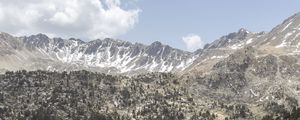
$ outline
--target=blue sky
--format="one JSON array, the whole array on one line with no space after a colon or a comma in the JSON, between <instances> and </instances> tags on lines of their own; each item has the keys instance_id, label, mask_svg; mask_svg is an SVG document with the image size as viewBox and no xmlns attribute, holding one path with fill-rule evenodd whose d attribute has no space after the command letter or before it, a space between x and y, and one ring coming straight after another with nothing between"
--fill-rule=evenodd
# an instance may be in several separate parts
<instances>
[{"instance_id":1,"label":"blue sky","mask_svg":"<svg viewBox=\"0 0 300 120\"><path fill-rule=\"evenodd\" d=\"M142 10L139 16L139 20L135 27L125 34L118 37L124 40L149 44L155 41L161 41L162 43L170 45L174 47L186 50L185 44L182 40L182 37L192 33L200 36L203 43L210 43L218 38L231 32L234 32L241 28L245 28L252 32L269 31L274 27L290 16L300 11L300 1L298 0L246 0L169 0L138 0L135 6Z\"/></svg>"},{"instance_id":2,"label":"blue sky","mask_svg":"<svg viewBox=\"0 0 300 120\"><path fill-rule=\"evenodd\" d=\"M150 44L155 41L160 41L173 47L185 50L193 51L202 47L205 43L209 43L226 34L237 31L242 27L254 32L269 31L274 27L290 16L300 11L300 0L207 0L115 0L0 0L0 31L9 33L18 36L30 35L41 33L46 34L50 37L54 37L71 38L69 37L79 38L85 41L107 38L115 38L132 42L137 42L146 44Z\"/></svg>"}]
</instances>

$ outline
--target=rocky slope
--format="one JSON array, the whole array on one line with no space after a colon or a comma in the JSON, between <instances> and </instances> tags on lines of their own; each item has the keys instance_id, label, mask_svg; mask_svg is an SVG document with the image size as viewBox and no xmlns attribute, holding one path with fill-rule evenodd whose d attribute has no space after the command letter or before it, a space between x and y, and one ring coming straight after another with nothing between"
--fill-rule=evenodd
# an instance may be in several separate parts
<instances>
[{"instance_id":1,"label":"rocky slope","mask_svg":"<svg viewBox=\"0 0 300 120\"><path fill-rule=\"evenodd\" d=\"M217 62L226 58L231 54L235 52L240 49L250 46L259 51L260 54L258 56L262 55L271 54L276 56L285 55L292 55L299 59L300 51L299 53L300 43L300 13L297 13L286 20L281 24L277 26L269 32L262 32L256 33L250 32L244 29L241 29L237 32L226 35L215 41L210 44L208 44L202 49L198 50L198 58L194 61L192 65L183 71L187 71L184 73L197 72L203 72L210 71Z\"/></svg>"},{"instance_id":2,"label":"rocky slope","mask_svg":"<svg viewBox=\"0 0 300 120\"><path fill-rule=\"evenodd\" d=\"M205 45L203 49L200 49L196 51L197 55L197 59L188 67L181 73L201 72L209 71L212 67L215 64L220 60L222 60L226 58L231 54L238 50L248 46L257 40L265 35L265 32L255 33L248 31L245 29L240 29L239 31L231 33L220 38L209 44Z\"/></svg>"},{"instance_id":3,"label":"rocky slope","mask_svg":"<svg viewBox=\"0 0 300 120\"><path fill-rule=\"evenodd\" d=\"M284 67L284 60L293 60L293 58L277 58L273 56L267 56L255 59L252 55L254 51L249 48L236 53L218 64L214 67L215 71L202 77L195 79L182 77L168 73L149 73L131 77L107 75L85 71L77 71L58 73L59 72L37 71L26 72L28 71L7 72L3 75L0 75L0 119L30 119L34 120L47 119L51 120L62 119L71 120L75 119L106 120L127 120L138 119L143 120L154 119L161 120L165 119L178 120L226 120L230 119L245 120L261 119L265 120L278 119L299 119L300 111L298 90L299 92L299 74L282 71L276 71L276 67ZM274 74L278 74L292 76L298 79L291 79L290 82L278 82L282 79L274 79ZM280 66L276 64L272 65L277 60L283 62ZM266 61L271 64L261 66ZM234 66L226 66L229 64ZM251 71L255 69L259 71Z\"/></svg>"},{"instance_id":4,"label":"rocky slope","mask_svg":"<svg viewBox=\"0 0 300 120\"><path fill-rule=\"evenodd\" d=\"M205 59L201 59L197 62L193 63L194 67L190 67L181 79L185 80L186 86L189 89L190 93L194 93L193 99L217 101L222 103L235 105L239 104L243 104L245 109L245 116L241 118L230 118L235 119L299 119L299 116L293 117L298 111L296 106L298 106L300 98L299 99L300 61L299 63L300 55L298 51L300 39L299 38L300 31L298 28L300 25L300 13L298 13L289 18L269 32L267 33L256 33L259 36L247 38L247 34L251 32L245 32L245 34L239 34L245 37L228 37L233 34L225 36L209 45L207 45L203 52L210 50L229 50L228 42L222 43L230 39L241 41L247 41L241 43L249 43L242 46L243 48L232 51L224 52L223 55L229 55L216 60L209 58ZM228 115L220 106L212 109L223 115ZM250 38L251 42L247 42ZM240 43L232 42L236 44Z\"/></svg>"},{"instance_id":5,"label":"rocky slope","mask_svg":"<svg viewBox=\"0 0 300 120\"><path fill-rule=\"evenodd\" d=\"M207 118L215 118L216 116L203 107L195 103L186 89L181 87L176 75L165 73L154 73L135 76L130 78L125 76L114 76L84 71L78 71L59 73L55 72L39 71L28 72L24 71L8 72L4 75L0 75L0 119L21 119L44 120L54 120L59 119L70 120L79 119L102 120L128 120L137 119L141 120L156 119L160 120L163 119L177 120Z\"/></svg>"},{"instance_id":6,"label":"rocky slope","mask_svg":"<svg viewBox=\"0 0 300 120\"><path fill-rule=\"evenodd\" d=\"M226 58L217 62L213 65L211 69L205 72L197 72L186 75L180 79L185 80L186 88L189 88L190 93L194 94L193 98L195 99L217 101L223 104L230 104L232 105L243 104L248 113L242 118L237 119L262 119L266 117L269 119L296 119L294 118L290 118L293 111L296 110L300 99L299 96L299 90L300 70L299 57L292 55L281 55L279 56L271 54L262 54L262 51L257 50L252 47L248 47L237 51L230 55ZM219 107L212 109L222 113L222 115L229 115Z\"/></svg>"}]
</instances>

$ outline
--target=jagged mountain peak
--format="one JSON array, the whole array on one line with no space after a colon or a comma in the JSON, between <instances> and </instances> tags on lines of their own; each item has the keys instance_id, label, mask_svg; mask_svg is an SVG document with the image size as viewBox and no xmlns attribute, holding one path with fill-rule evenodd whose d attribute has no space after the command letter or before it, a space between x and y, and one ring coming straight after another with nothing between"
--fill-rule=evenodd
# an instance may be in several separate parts
<instances>
[{"instance_id":1,"label":"jagged mountain peak","mask_svg":"<svg viewBox=\"0 0 300 120\"><path fill-rule=\"evenodd\" d=\"M180 51L188 53L190 52L185 51L175 48L172 47L168 45L164 44L159 41L155 41L148 46L150 48L159 48L164 49L162 48L167 49L171 49Z\"/></svg>"},{"instance_id":2,"label":"jagged mountain peak","mask_svg":"<svg viewBox=\"0 0 300 120\"><path fill-rule=\"evenodd\" d=\"M163 44L162 43L158 41L154 41L153 44L152 42L150 46L163 46Z\"/></svg>"},{"instance_id":3,"label":"jagged mountain peak","mask_svg":"<svg viewBox=\"0 0 300 120\"><path fill-rule=\"evenodd\" d=\"M248 30L244 28L240 28L237 33L240 34L247 34L251 32L249 31Z\"/></svg>"},{"instance_id":4,"label":"jagged mountain peak","mask_svg":"<svg viewBox=\"0 0 300 120\"><path fill-rule=\"evenodd\" d=\"M222 36L226 39L233 39L244 40L247 36L247 35L252 33L250 32L244 28L239 29L237 32L235 32L231 33L225 36Z\"/></svg>"},{"instance_id":5,"label":"jagged mountain peak","mask_svg":"<svg viewBox=\"0 0 300 120\"><path fill-rule=\"evenodd\" d=\"M248 38L253 36L255 34L249 31L244 28L242 28L240 29L236 32L230 33L224 36L223 36L217 40L216 40L210 44L205 45L204 49L208 49L223 48L231 48L235 49L239 47L242 47Z\"/></svg>"},{"instance_id":6,"label":"jagged mountain peak","mask_svg":"<svg viewBox=\"0 0 300 120\"><path fill-rule=\"evenodd\" d=\"M49 47L50 42L51 44L51 40L47 35L40 33L39 34L33 35L22 37L24 42L27 47L34 48L35 46L41 48Z\"/></svg>"},{"instance_id":7,"label":"jagged mountain peak","mask_svg":"<svg viewBox=\"0 0 300 120\"><path fill-rule=\"evenodd\" d=\"M70 38L67 40L74 41L81 43L85 43L83 40L74 38ZM61 39L63 38L58 38Z\"/></svg>"},{"instance_id":8,"label":"jagged mountain peak","mask_svg":"<svg viewBox=\"0 0 300 120\"><path fill-rule=\"evenodd\" d=\"M39 34L28 36L30 37L42 39L49 39L49 38L46 34L38 33Z\"/></svg>"}]
</instances>

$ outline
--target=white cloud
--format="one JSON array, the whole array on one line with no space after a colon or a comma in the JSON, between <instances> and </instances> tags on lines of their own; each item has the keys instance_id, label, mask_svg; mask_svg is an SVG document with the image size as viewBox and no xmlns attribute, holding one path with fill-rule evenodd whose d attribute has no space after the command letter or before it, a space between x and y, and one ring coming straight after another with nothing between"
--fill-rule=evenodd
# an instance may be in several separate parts
<instances>
[{"instance_id":1,"label":"white cloud","mask_svg":"<svg viewBox=\"0 0 300 120\"><path fill-rule=\"evenodd\" d=\"M186 49L190 51L194 51L195 50L203 47L203 40L202 42L201 37L195 34L189 34L189 35L182 37L182 39L186 46Z\"/></svg>"},{"instance_id":2,"label":"white cloud","mask_svg":"<svg viewBox=\"0 0 300 120\"><path fill-rule=\"evenodd\" d=\"M100 38L111 37L115 37L119 35L125 34L128 30L132 29L137 22L140 10L136 9L126 10L121 8L121 0L0 0L0 31L11 33L17 35L29 35L39 33L44 33L55 36L64 37L73 37L93 39Z\"/></svg>"}]
</instances>

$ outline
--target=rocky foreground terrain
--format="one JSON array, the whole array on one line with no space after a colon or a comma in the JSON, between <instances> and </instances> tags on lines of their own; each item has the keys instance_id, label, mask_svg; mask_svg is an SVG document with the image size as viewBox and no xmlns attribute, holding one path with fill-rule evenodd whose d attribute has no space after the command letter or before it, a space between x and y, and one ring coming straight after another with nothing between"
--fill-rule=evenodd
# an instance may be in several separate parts
<instances>
[{"instance_id":1,"label":"rocky foreground terrain","mask_svg":"<svg viewBox=\"0 0 300 120\"><path fill-rule=\"evenodd\" d=\"M154 120L228 120L234 119L239 120L250 120L257 119L270 120L274 119L279 120L284 119L295 120L300 118L299 94L300 88L300 65L298 59L293 55L284 55L276 56L271 54L265 55L259 55L261 53L252 47L247 47L237 51L215 64L210 72L194 74L193 73L181 75L170 73L151 73L136 75L130 77L120 75L116 76L86 71L56 72L44 71L25 71L7 72L0 76L0 119L31 119L36 120L47 119L51 120L64 119L125 120L137 119Z\"/></svg>"},{"instance_id":2,"label":"rocky foreground terrain","mask_svg":"<svg viewBox=\"0 0 300 120\"><path fill-rule=\"evenodd\" d=\"M251 50L248 55L249 48L241 52L239 56L231 55L227 61L218 63L215 67L216 71L202 77L192 78L188 76L181 77L171 73L151 73L139 75L131 77L121 76L115 76L85 71L62 72L34 71L28 72L24 70L15 72L7 72L0 76L0 119L7 120L21 119L44 120L77 119L106 120L130 120L135 119L139 120L143 119L152 120L182 120L186 119L191 120L238 119L262 119L266 120L275 119L290 119L292 120L300 118L299 97L299 69L300 65L295 63L296 59L285 56L278 58L270 55L259 58L251 58ZM284 82L279 82L278 76L273 74L279 74L283 78L287 77L291 80ZM280 63L261 65L264 63L271 63L280 61ZM258 84L256 79L261 79ZM290 65L290 61L295 62Z\"/></svg>"},{"instance_id":3,"label":"rocky foreground terrain","mask_svg":"<svg viewBox=\"0 0 300 120\"><path fill-rule=\"evenodd\" d=\"M22 70L17 72L9 72L1 76L1 115L0 119L34 119L38 120L45 119L93 119L97 120L108 119L117 119L121 120L126 119L187 119L210 118L212 119L216 117L213 113L194 100L186 88L182 87L177 76L169 73L153 73L136 76L131 78L123 76L114 76L102 74L98 74L86 71L76 71L68 73L62 73L41 71L27 72Z\"/></svg>"},{"instance_id":4,"label":"rocky foreground terrain","mask_svg":"<svg viewBox=\"0 0 300 120\"><path fill-rule=\"evenodd\" d=\"M49 38L45 35L41 34L25 37L15 37L6 33L0 33L0 73L0 100L0 120L30 119L37 120L83 119L108 120L212 120L274 120L296 120L300 118L300 12L289 18L269 32L260 32L256 33L241 29L237 32L230 33L194 52L187 52L156 42L150 45L134 44L118 40L108 39L86 42L76 39Z\"/></svg>"}]
</instances>

